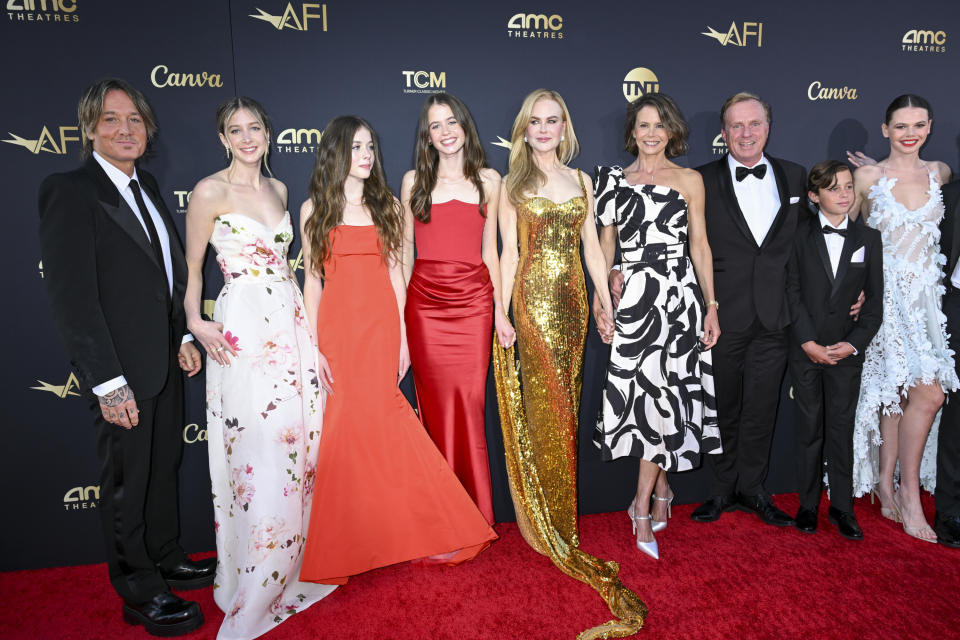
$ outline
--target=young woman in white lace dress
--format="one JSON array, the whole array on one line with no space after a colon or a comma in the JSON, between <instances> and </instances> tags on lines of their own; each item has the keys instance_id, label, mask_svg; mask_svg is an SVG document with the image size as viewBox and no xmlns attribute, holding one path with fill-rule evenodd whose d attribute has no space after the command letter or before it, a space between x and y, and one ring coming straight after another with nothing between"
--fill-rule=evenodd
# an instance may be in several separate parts
<instances>
[{"instance_id":1,"label":"young woman in white lace dress","mask_svg":"<svg viewBox=\"0 0 960 640\"><path fill-rule=\"evenodd\" d=\"M920 160L919 153L931 130L932 112L926 100L913 94L897 97L887 109L882 133L890 142L890 154L878 163L862 166L854 172L858 202L852 214L863 213L866 223L882 233L884 278L883 324L866 352L854 433L854 495L877 490L883 516L902 523L907 534L922 540L936 542L936 536L924 517L919 496L920 484L932 491L935 481L936 434L930 430L946 393L958 389L952 351L948 348L941 304L943 256L939 253L939 223L944 213L940 187L950 179L950 168L942 162ZM894 476L899 462L899 490L894 491Z\"/></svg>"}]
</instances>

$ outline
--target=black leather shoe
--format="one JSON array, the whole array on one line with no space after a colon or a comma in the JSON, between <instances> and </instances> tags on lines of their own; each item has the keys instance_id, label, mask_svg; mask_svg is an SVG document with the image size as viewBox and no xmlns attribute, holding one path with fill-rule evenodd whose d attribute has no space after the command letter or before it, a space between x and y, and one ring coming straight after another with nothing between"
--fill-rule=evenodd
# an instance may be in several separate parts
<instances>
[{"instance_id":1,"label":"black leather shoe","mask_svg":"<svg viewBox=\"0 0 960 640\"><path fill-rule=\"evenodd\" d=\"M795 525L798 530L807 533L815 533L817 529L817 521L818 517L817 510L801 507L798 511L795 520Z\"/></svg>"},{"instance_id":2,"label":"black leather shoe","mask_svg":"<svg viewBox=\"0 0 960 640\"><path fill-rule=\"evenodd\" d=\"M176 590L190 590L210 586L214 580L217 561L215 556L201 560L193 561L188 558L174 565L160 569L161 575L171 589Z\"/></svg>"},{"instance_id":3,"label":"black leather shoe","mask_svg":"<svg viewBox=\"0 0 960 640\"><path fill-rule=\"evenodd\" d=\"M690 516L692 520L700 522L712 522L718 520L724 511L730 512L736 508L734 496L713 496L694 510Z\"/></svg>"},{"instance_id":4,"label":"black leather shoe","mask_svg":"<svg viewBox=\"0 0 960 640\"><path fill-rule=\"evenodd\" d=\"M122 613L124 621L132 625L143 625L148 633L156 636L167 637L183 635L200 627L204 621L200 606L196 603L184 600L169 592L164 592L155 596L148 602L141 604L133 604L125 602L122 608Z\"/></svg>"},{"instance_id":5,"label":"black leather shoe","mask_svg":"<svg viewBox=\"0 0 960 640\"><path fill-rule=\"evenodd\" d=\"M843 537L853 540L863 540L863 533L853 513L841 511L831 506L828 511L828 521L837 526L839 532Z\"/></svg>"},{"instance_id":6,"label":"black leather shoe","mask_svg":"<svg viewBox=\"0 0 960 640\"><path fill-rule=\"evenodd\" d=\"M793 526L796 524L793 518L776 507L770 498L764 495L749 496L743 495L739 495L737 502L737 507L742 510L757 515L764 523L776 526Z\"/></svg>"},{"instance_id":7,"label":"black leather shoe","mask_svg":"<svg viewBox=\"0 0 960 640\"><path fill-rule=\"evenodd\" d=\"M960 516L948 516L937 513L934 522L934 530L937 535L937 540L939 543L952 548L960 548Z\"/></svg>"}]
</instances>

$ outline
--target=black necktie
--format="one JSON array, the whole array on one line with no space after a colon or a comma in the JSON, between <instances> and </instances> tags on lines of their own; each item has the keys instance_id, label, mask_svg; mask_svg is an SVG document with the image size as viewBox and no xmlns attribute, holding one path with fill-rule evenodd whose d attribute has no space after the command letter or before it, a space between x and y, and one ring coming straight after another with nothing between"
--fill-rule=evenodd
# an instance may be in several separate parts
<instances>
[{"instance_id":1,"label":"black necktie","mask_svg":"<svg viewBox=\"0 0 960 640\"><path fill-rule=\"evenodd\" d=\"M743 166L737 166L735 170L735 176L737 181L740 182L744 180L748 175L753 175L758 179L763 179L766 173L767 168L767 164L760 164L752 168L748 168Z\"/></svg>"},{"instance_id":2,"label":"black necktie","mask_svg":"<svg viewBox=\"0 0 960 640\"><path fill-rule=\"evenodd\" d=\"M166 281L166 270L159 236L155 225L143 199L140 187L136 180L132 179L129 184L141 217L147 229L147 233L149 241L152 247L156 258Z\"/></svg>"},{"instance_id":3,"label":"black necktie","mask_svg":"<svg viewBox=\"0 0 960 640\"><path fill-rule=\"evenodd\" d=\"M828 225L823 225L822 230L823 234L827 235L832 233L837 234L845 238L847 235L847 228L841 229L837 229Z\"/></svg>"}]
</instances>

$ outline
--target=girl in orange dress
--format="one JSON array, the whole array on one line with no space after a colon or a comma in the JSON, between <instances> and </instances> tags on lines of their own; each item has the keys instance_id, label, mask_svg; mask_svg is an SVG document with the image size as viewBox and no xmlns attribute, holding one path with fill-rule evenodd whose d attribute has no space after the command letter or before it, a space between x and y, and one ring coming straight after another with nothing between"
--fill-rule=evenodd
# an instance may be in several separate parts
<instances>
[{"instance_id":1,"label":"girl in orange dress","mask_svg":"<svg viewBox=\"0 0 960 640\"><path fill-rule=\"evenodd\" d=\"M410 364L403 318L405 291L401 260L403 223L400 205L386 184L375 132L367 122L351 115L333 119L324 130L310 186L310 196L300 209L305 269L304 300L319 353L319 379L327 394L318 460L310 533L305 549L301 580L343 585L350 576L398 562L426 557L452 565L473 558L497 537L430 439L397 386Z\"/></svg>"}]
</instances>

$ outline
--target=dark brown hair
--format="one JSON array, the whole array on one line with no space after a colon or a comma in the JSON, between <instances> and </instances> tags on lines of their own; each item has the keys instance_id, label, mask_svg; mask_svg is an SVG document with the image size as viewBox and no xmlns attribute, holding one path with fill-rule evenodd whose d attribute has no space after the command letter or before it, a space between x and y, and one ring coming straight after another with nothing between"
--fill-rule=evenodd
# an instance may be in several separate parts
<instances>
[{"instance_id":1,"label":"dark brown hair","mask_svg":"<svg viewBox=\"0 0 960 640\"><path fill-rule=\"evenodd\" d=\"M655 108L668 135L668 142L665 153L668 158L684 155L688 148L687 139L689 129L681 112L673 99L666 94L660 93L647 93L627 105L624 123L624 149L634 155L639 155L639 150L634 134L637 116L640 110L647 106L651 106Z\"/></svg>"},{"instance_id":2,"label":"dark brown hair","mask_svg":"<svg viewBox=\"0 0 960 640\"><path fill-rule=\"evenodd\" d=\"M835 160L827 160L816 164L811 169L808 177L807 188L808 192L818 193L821 189L828 189L836 183L837 179L837 175L844 171L852 172L851 167L843 162Z\"/></svg>"},{"instance_id":3,"label":"dark brown hair","mask_svg":"<svg viewBox=\"0 0 960 640\"><path fill-rule=\"evenodd\" d=\"M157 130L156 120L151 107L142 93L125 80L117 78L108 78L99 81L87 88L82 94L78 104L77 112L82 144L82 157L86 158L92 154L93 148L89 135L94 132L102 115L106 96L110 91L117 90L124 92L130 99L140 114L147 133L147 142L151 141Z\"/></svg>"},{"instance_id":4,"label":"dark brown hair","mask_svg":"<svg viewBox=\"0 0 960 640\"><path fill-rule=\"evenodd\" d=\"M932 121L933 115L932 108L927 100L915 94L903 94L894 99L887 108L885 114L884 123L890 125L894 112L902 108L908 108L912 107L925 109L927 112L927 119Z\"/></svg>"}]
</instances>

